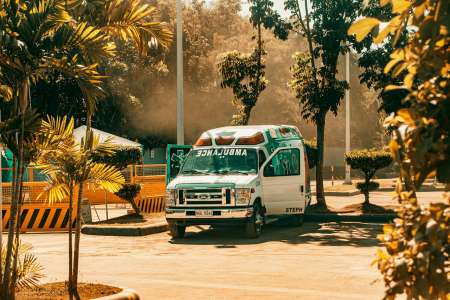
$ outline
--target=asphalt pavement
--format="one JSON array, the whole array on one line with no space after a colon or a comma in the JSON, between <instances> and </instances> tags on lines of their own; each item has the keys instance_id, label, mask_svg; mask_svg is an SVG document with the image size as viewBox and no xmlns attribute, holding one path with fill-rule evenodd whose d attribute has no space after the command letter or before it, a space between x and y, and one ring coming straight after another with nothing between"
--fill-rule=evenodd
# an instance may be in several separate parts
<instances>
[{"instance_id":1,"label":"asphalt pavement","mask_svg":"<svg viewBox=\"0 0 450 300\"><path fill-rule=\"evenodd\" d=\"M143 299L255 299L260 297L267 299L381 299L383 287L381 282L373 282L380 277L375 267L371 267L378 243L375 236L381 231L381 224L353 223L305 223L302 227L294 228L276 224L267 226L259 239L244 239L241 228L209 229L205 227L189 227L187 237L181 240L172 240L166 232L142 237L130 237L82 236L81 249L80 281L97 282L132 288L138 291ZM23 240L32 244L39 261L44 267L47 276L44 281L58 281L65 280L67 275L67 234L27 234L22 236Z\"/></svg>"}]
</instances>

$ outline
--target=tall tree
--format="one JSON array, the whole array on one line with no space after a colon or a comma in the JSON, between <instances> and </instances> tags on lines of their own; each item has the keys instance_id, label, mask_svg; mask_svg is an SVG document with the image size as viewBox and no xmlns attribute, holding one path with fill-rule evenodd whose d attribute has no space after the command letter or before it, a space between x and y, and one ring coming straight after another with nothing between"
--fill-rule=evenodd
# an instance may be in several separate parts
<instances>
[{"instance_id":1,"label":"tall tree","mask_svg":"<svg viewBox=\"0 0 450 300\"><path fill-rule=\"evenodd\" d=\"M273 31L274 35L282 40L286 40L290 29L289 23L285 22L273 7L273 2L269 0L249 0L250 22L253 27L256 31L256 35L252 37L257 43L254 51L250 54L244 54L234 51L224 54L220 57L218 65L219 72L222 78L221 85L222 88L232 88L234 96L233 103L238 109L238 113L233 116L232 124L237 125L248 125L251 112L257 101L261 92L265 90L268 82L265 77L265 65L263 59L265 54L262 33L263 28Z\"/></svg>"},{"instance_id":2,"label":"tall tree","mask_svg":"<svg viewBox=\"0 0 450 300\"><path fill-rule=\"evenodd\" d=\"M30 104L30 92L31 86L56 74L62 78L69 78L75 82L83 97L86 113L87 130L85 148L93 141L89 138L92 115L95 110L97 99L104 94L100 86L105 77L99 74L97 61L115 55L117 38L132 43L141 55L148 54L150 42L165 46L171 41L172 35L163 23L153 21L157 9L138 0L127 1L113 0L98 2L48 0L36 1L8 0L0 3L0 83L3 99L12 98L13 102L11 110L12 114L21 116L22 120L19 132L18 150L15 154L17 165L15 175L5 263L4 273L2 279L2 299L14 299L15 283L11 282L14 277L10 270L17 262L17 255L13 257L13 237L19 235L16 226L20 213L21 191L25 158L25 116ZM70 296L74 295L79 298L76 288L78 271L79 244L81 223L80 214L80 204L83 193L83 184L81 184L77 201L78 205L77 224L75 240L73 275L74 286L70 291ZM10 149L15 147L11 144L6 144Z\"/></svg>"},{"instance_id":3,"label":"tall tree","mask_svg":"<svg viewBox=\"0 0 450 300\"><path fill-rule=\"evenodd\" d=\"M285 0L285 8L290 11L293 31L307 38L308 46L308 54L297 54L292 69L293 79L290 83L302 107L301 114L303 119L313 122L316 126L317 145L318 151L316 170L316 194L318 206L326 209L323 181L323 164L325 141L325 124L327 113L331 112L336 115L341 101L349 84L344 80L339 80L337 75L338 71L338 57L350 51L349 44L355 40L347 35L347 30L355 19L361 3L361 0Z\"/></svg>"}]
</instances>

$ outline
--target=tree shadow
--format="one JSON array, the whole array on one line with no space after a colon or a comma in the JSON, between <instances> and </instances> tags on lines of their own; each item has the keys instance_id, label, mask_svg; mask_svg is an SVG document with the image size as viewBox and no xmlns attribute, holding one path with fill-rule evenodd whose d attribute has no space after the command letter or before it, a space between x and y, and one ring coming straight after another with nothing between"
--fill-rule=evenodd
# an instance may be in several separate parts
<instances>
[{"instance_id":1,"label":"tree shadow","mask_svg":"<svg viewBox=\"0 0 450 300\"><path fill-rule=\"evenodd\" d=\"M376 237L382 232L382 224L376 223L348 222L325 222L321 223L309 222L305 223L302 227L289 227L282 223L277 222L265 226L261 236L255 239L249 239L244 236L244 229L240 227L210 228L207 226L196 226L200 231L187 230L186 237L182 239L173 239L168 242L175 244L204 245L212 245L219 249L224 249L235 248L239 245L261 244L276 241L291 244L311 244L333 246L369 247L380 245Z\"/></svg>"}]
</instances>

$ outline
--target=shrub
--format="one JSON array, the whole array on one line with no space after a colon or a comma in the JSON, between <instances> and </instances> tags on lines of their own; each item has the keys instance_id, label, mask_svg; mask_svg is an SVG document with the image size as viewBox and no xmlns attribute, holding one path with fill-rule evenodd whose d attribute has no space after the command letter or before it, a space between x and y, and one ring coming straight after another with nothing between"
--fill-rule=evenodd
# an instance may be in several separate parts
<instances>
[{"instance_id":1,"label":"shrub","mask_svg":"<svg viewBox=\"0 0 450 300\"><path fill-rule=\"evenodd\" d=\"M128 183L123 185L121 189L117 192L114 194L123 199L131 204L136 214L140 214L140 210L138 206L136 204L134 200L141 190L141 188L140 184Z\"/></svg>"},{"instance_id":2,"label":"shrub","mask_svg":"<svg viewBox=\"0 0 450 300\"><path fill-rule=\"evenodd\" d=\"M104 156L98 155L94 157L95 162L103 163L108 164L114 166L120 170L122 170L128 166L128 165L137 164L142 162L142 153L140 148L130 147L119 147L113 154L108 156Z\"/></svg>"},{"instance_id":3,"label":"shrub","mask_svg":"<svg viewBox=\"0 0 450 300\"><path fill-rule=\"evenodd\" d=\"M388 152L376 150L369 150L366 149L362 150L357 150L345 153L345 159L352 169L357 169L363 172L365 181L357 184L357 187L365 197L365 203L368 204L369 202L369 192L378 188L379 184L376 182L371 181L377 170L388 166L392 163L393 159L390 153Z\"/></svg>"}]
</instances>

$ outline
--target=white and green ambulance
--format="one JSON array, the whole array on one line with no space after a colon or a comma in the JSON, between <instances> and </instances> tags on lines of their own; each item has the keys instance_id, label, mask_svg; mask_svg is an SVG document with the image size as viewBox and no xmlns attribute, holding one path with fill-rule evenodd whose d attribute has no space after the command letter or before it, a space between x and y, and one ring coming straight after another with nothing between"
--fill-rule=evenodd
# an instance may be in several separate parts
<instances>
[{"instance_id":1,"label":"white and green ambulance","mask_svg":"<svg viewBox=\"0 0 450 300\"><path fill-rule=\"evenodd\" d=\"M259 126L247 126L225 127L209 130L203 133L192 148L184 146L178 147L172 144L168 149L166 204L166 216L172 237L182 238L188 225L244 225L247 237L258 237L264 224L282 217L288 217L293 224L301 225L305 209L309 205L311 198L310 180L308 174L308 161L303 138L296 127L284 125L263 125Z\"/></svg>"}]
</instances>

